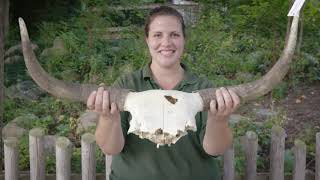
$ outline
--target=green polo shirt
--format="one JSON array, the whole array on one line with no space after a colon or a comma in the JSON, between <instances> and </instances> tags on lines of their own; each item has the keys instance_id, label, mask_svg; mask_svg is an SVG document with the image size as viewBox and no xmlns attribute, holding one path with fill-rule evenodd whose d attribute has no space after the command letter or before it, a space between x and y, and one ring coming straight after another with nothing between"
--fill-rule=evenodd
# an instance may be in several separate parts
<instances>
[{"instance_id":1,"label":"green polo shirt","mask_svg":"<svg viewBox=\"0 0 320 180\"><path fill-rule=\"evenodd\" d=\"M140 139L137 135L131 134L127 134L129 127L129 122L131 118L129 112L122 112L121 117L122 128L125 140L125 145L121 153L113 157L110 178L112 180L199 180L216 180L221 179L216 159L209 155L203 150L202 141L204 136L207 117L206 113L201 112L196 115L197 132L189 131L187 135L181 138L174 144L169 147L168 145L157 147L154 143L146 139ZM128 75L121 76L114 84L115 87L130 89L137 92L155 89L161 89L152 78L151 71L149 65L147 65L143 68ZM191 73L182 65L185 70L184 79L173 89L178 91L190 92L206 88L212 87L211 82L205 78L201 78Z\"/></svg>"}]
</instances>

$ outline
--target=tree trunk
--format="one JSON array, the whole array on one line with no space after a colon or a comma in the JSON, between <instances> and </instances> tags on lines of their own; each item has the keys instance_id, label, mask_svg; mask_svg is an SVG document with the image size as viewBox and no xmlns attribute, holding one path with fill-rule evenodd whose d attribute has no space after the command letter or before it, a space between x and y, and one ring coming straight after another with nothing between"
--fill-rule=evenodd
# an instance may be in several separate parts
<instances>
[{"instance_id":1,"label":"tree trunk","mask_svg":"<svg viewBox=\"0 0 320 180\"><path fill-rule=\"evenodd\" d=\"M7 36L9 31L9 7L10 1L8 0L1 0L4 1L4 22L3 20L4 24L4 35Z\"/></svg>"},{"instance_id":2,"label":"tree trunk","mask_svg":"<svg viewBox=\"0 0 320 180\"><path fill-rule=\"evenodd\" d=\"M9 0L0 0L0 22L4 22L5 23L0 23L0 167L2 171L3 163L3 157L2 134L3 120L4 108L3 110L4 94L4 55L5 51L4 48L5 38L5 34L8 30L9 18Z\"/></svg>"},{"instance_id":3,"label":"tree trunk","mask_svg":"<svg viewBox=\"0 0 320 180\"><path fill-rule=\"evenodd\" d=\"M301 9L300 12L300 18L299 23L300 21L299 31L299 35L297 41L297 48L296 46L297 51L296 51L298 56L300 55L301 45L302 47L303 35L303 19L304 15L303 12L305 5L306 4L304 4Z\"/></svg>"}]
</instances>

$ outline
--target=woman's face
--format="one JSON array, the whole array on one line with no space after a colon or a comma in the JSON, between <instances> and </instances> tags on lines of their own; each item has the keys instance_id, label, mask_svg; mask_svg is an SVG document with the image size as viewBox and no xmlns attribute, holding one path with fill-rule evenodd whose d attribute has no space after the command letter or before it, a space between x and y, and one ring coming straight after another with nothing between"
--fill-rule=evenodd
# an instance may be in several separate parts
<instances>
[{"instance_id":1,"label":"woman's face","mask_svg":"<svg viewBox=\"0 0 320 180\"><path fill-rule=\"evenodd\" d=\"M156 63L159 66L165 68L171 68L169 67L180 65L180 59L184 49L185 40L183 35L182 26L178 18L173 16L165 15L155 17L149 26L149 35L146 39L147 44L152 58L152 63Z\"/></svg>"}]
</instances>

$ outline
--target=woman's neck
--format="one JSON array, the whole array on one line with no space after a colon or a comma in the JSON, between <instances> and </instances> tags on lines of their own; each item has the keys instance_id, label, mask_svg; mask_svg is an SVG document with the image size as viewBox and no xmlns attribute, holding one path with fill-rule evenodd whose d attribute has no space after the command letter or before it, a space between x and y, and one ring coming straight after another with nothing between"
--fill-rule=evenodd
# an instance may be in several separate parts
<instances>
[{"instance_id":1,"label":"woman's neck","mask_svg":"<svg viewBox=\"0 0 320 180\"><path fill-rule=\"evenodd\" d=\"M177 66L173 66L169 68L162 68L153 63L151 63L150 67L154 79L161 88L165 90L170 90L172 89L183 79L184 75L184 70L181 66L180 64Z\"/></svg>"}]
</instances>

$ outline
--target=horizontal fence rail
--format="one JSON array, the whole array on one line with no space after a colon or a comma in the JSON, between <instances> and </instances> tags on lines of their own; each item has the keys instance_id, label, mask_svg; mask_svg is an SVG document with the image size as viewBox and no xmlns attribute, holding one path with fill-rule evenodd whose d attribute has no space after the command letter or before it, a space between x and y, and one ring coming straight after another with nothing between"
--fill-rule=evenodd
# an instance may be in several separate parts
<instances>
[{"instance_id":1,"label":"horizontal fence rail","mask_svg":"<svg viewBox=\"0 0 320 180\"><path fill-rule=\"evenodd\" d=\"M285 180L284 171L285 134L284 128L274 126L271 131L270 162L270 172L266 175L261 176L256 174L257 165L256 165L258 145L258 137L254 132L250 131L246 133L243 143L243 148L245 155L245 174L244 176L246 180L257 180L261 179L280 180ZM29 133L30 172L30 180L41 180L48 179L45 174L44 138L45 134L43 129L39 128L34 128ZM88 180L101 179L101 177L97 178L96 169L96 159L95 155L96 151L96 144L94 135L87 133L81 137L81 152L82 180ZM68 180L75 179L71 173L71 164L72 144L70 140L65 137L59 137L56 141L56 173L55 178L58 180ZM18 165L19 150L17 138L10 137L4 140L5 168L5 180L18 180L20 176ZM302 180L306 179L306 147L305 143L299 140L296 140L293 147L294 157L294 168L292 174L292 180ZM238 179L235 174L234 148L232 147L226 151L223 157L224 169L224 173L223 180L233 180ZM315 179L320 180L319 175L320 133L316 133L316 146ZM107 155L106 156L106 170L104 179L109 180L109 176L111 172L111 168L112 157Z\"/></svg>"}]
</instances>

